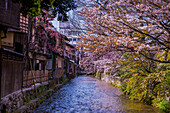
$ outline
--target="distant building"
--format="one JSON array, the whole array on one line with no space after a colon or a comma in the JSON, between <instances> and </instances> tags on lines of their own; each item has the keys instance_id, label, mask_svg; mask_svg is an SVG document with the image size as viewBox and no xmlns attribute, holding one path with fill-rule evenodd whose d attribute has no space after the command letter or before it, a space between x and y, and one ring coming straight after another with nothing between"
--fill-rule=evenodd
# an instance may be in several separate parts
<instances>
[{"instance_id":1,"label":"distant building","mask_svg":"<svg viewBox=\"0 0 170 113\"><path fill-rule=\"evenodd\" d=\"M55 22L54 20L53 25L58 29L56 30L62 34L66 35L70 41L68 43L74 46L75 48L77 44L82 41L80 37L80 35L86 32L87 30L85 23L85 20L86 18L82 16L78 13L77 14L77 10L81 10L82 8L86 6L87 7L91 7L95 5L91 4L90 0L76 0L77 7L76 10L72 10L68 12L68 14L69 18L67 22L57 21L55 18ZM83 53L76 53L79 54L79 58L81 59L84 55Z\"/></svg>"},{"instance_id":2,"label":"distant building","mask_svg":"<svg viewBox=\"0 0 170 113\"><path fill-rule=\"evenodd\" d=\"M71 44L75 46L77 45L77 43L81 41L79 36L82 32L82 30L78 28L76 28L73 24L75 23L72 23L71 18L72 16L74 18L72 14L75 13L76 13L74 9L73 11L71 11L67 14L70 16L69 21L65 22L59 22L58 26L59 30L59 32L65 35L69 38L70 42L68 43Z\"/></svg>"}]
</instances>

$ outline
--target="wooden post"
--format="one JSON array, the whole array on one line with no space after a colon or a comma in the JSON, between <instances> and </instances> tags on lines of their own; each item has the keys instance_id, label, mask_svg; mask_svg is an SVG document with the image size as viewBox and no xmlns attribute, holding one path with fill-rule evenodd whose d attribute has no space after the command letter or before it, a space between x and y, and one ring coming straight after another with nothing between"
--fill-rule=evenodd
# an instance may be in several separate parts
<instances>
[{"instance_id":1,"label":"wooden post","mask_svg":"<svg viewBox=\"0 0 170 113\"><path fill-rule=\"evenodd\" d=\"M2 93L1 88L1 84L2 72L2 54L1 50L2 52L1 47L1 36L0 39L0 99L1 97L1 91Z\"/></svg>"},{"instance_id":2,"label":"wooden post","mask_svg":"<svg viewBox=\"0 0 170 113\"><path fill-rule=\"evenodd\" d=\"M0 35L0 50L1 48L1 40L2 40Z\"/></svg>"},{"instance_id":3,"label":"wooden post","mask_svg":"<svg viewBox=\"0 0 170 113\"><path fill-rule=\"evenodd\" d=\"M30 57L30 62L32 77L33 75L33 80L34 88L36 96L37 98L37 89L35 83L35 76L33 70L32 61L31 63L31 59Z\"/></svg>"}]
</instances>

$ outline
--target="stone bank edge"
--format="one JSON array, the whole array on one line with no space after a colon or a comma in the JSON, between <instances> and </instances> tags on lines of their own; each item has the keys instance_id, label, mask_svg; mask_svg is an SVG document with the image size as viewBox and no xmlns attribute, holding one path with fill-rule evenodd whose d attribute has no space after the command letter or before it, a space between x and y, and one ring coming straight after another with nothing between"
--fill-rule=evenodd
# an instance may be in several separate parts
<instances>
[{"instance_id":1,"label":"stone bank edge","mask_svg":"<svg viewBox=\"0 0 170 113\"><path fill-rule=\"evenodd\" d=\"M70 80L66 80L61 84L55 84L54 81L46 82L43 83L36 86L37 88L37 97L35 93L34 87L26 88L19 90L8 95L2 98L1 97L0 106L0 113L12 113L10 112L17 113L29 113L33 111L36 108L43 102L50 97L54 93L59 89Z\"/></svg>"}]
</instances>

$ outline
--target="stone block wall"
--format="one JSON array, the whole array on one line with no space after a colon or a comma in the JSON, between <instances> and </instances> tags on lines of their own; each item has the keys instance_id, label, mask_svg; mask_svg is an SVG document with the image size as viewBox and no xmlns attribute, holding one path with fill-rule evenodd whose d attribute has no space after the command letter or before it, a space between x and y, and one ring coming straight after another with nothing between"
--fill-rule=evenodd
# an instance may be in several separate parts
<instances>
[{"instance_id":1,"label":"stone block wall","mask_svg":"<svg viewBox=\"0 0 170 113\"><path fill-rule=\"evenodd\" d=\"M120 86L121 85L120 78L121 77L109 75L103 73L102 75L101 73L101 80L102 80L108 83L115 84L118 86Z\"/></svg>"},{"instance_id":2,"label":"stone block wall","mask_svg":"<svg viewBox=\"0 0 170 113\"><path fill-rule=\"evenodd\" d=\"M116 76L108 75L105 73L103 73L98 70L94 75L95 77L99 79L108 83L115 84L118 86L121 85L120 78L121 77Z\"/></svg>"},{"instance_id":3,"label":"stone block wall","mask_svg":"<svg viewBox=\"0 0 170 113\"><path fill-rule=\"evenodd\" d=\"M67 82L65 82L62 84L56 85L53 80L52 82L39 84L36 84L37 90L37 97L34 88L34 87L27 88L20 90L19 90L8 95L2 98L1 97L0 106L0 113L10 113L14 112L21 113L26 113L30 112L41 104L44 100L48 98L55 92L60 88L63 87L61 86Z\"/></svg>"},{"instance_id":4,"label":"stone block wall","mask_svg":"<svg viewBox=\"0 0 170 113\"><path fill-rule=\"evenodd\" d=\"M23 98L23 94L21 90L17 90L19 91L13 92L13 93L6 96L2 98L1 97L0 108L0 113L6 112L4 113L8 112L12 112L22 106L24 101Z\"/></svg>"}]
</instances>

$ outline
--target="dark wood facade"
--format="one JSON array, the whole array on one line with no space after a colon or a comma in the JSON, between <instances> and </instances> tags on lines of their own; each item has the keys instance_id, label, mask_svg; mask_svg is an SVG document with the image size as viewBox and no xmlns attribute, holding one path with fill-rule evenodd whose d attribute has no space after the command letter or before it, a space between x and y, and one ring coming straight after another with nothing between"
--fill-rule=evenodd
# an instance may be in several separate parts
<instances>
[{"instance_id":1,"label":"dark wood facade","mask_svg":"<svg viewBox=\"0 0 170 113\"><path fill-rule=\"evenodd\" d=\"M0 3L0 25L4 27L19 28L19 18L20 20L19 16L20 12L19 14L20 6L20 4L12 2L12 0L1 0Z\"/></svg>"},{"instance_id":2,"label":"dark wood facade","mask_svg":"<svg viewBox=\"0 0 170 113\"><path fill-rule=\"evenodd\" d=\"M29 61L25 64L29 64L27 68L23 71L23 88L29 87L37 83L47 82L49 79L49 70L46 69L47 59L48 55L47 54L37 53L32 54L30 51L30 53L31 63ZM29 65L33 65L31 66ZM30 68L32 67L32 69Z\"/></svg>"},{"instance_id":3,"label":"dark wood facade","mask_svg":"<svg viewBox=\"0 0 170 113\"><path fill-rule=\"evenodd\" d=\"M32 28L31 23L28 18L22 16L19 11L20 7L20 5L12 2L12 0L1 0L0 3L0 10L2 13L0 12L0 98L5 96L22 88L29 87L36 84L37 83L46 82L50 79L57 79L57 81L63 76L65 77L66 74L71 74L73 77L75 74L75 51L69 51L72 53L68 53L66 49L66 41L70 41L69 40L66 36L62 35L61 34L61 38L56 38L58 39L54 41L54 46L55 44L54 50L48 50L45 45L44 47L43 41L39 43L41 44L40 49L34 49L36 50L29 48L29 51L27 55L25 51L27 49L26 45L29 45L27 41L28 37L28 31L30 35L34 29ZM6 36L2 36L1 32L3 32L6 31ZM69 45L69 48L74 48L73 50L75 49L73 46ZM53 77L51 76L53 73Z\"/></svg>"},{"instance_id":4,"label":"dark wood facade","mask_svg":"<svg viewBox=\"0 0 170 113\"><path fill-rule=\"evenodd\" d=\"M0 54L0 79L0 97L3 97L11 93L20 89L21 89L22 85L22 81L24 65L24 58L23 51L24 41L26 37L27 34L21 31L20 30L20 11L19 13L20 8L20 4L18 4L11 1L13 0L1 0L0 3ZM5 33L6 35L4 36L1 34Z\"/></svg>"},{"instance_id":5,"label":"dark wood facade","mask_svg":"<svg viewBox=\"0 0 170 113\"><path fill-rule=\"evenodd\" d=\"M23 60L23 54L18 53L10 50L8 49L3 48L1 51L1 67L2 65L1 70L1 93L0 91L1 97L2 97L7 95L17 90L21 89L22 83L22 76L24 63Z\"/></svg>"}]
</instances>

